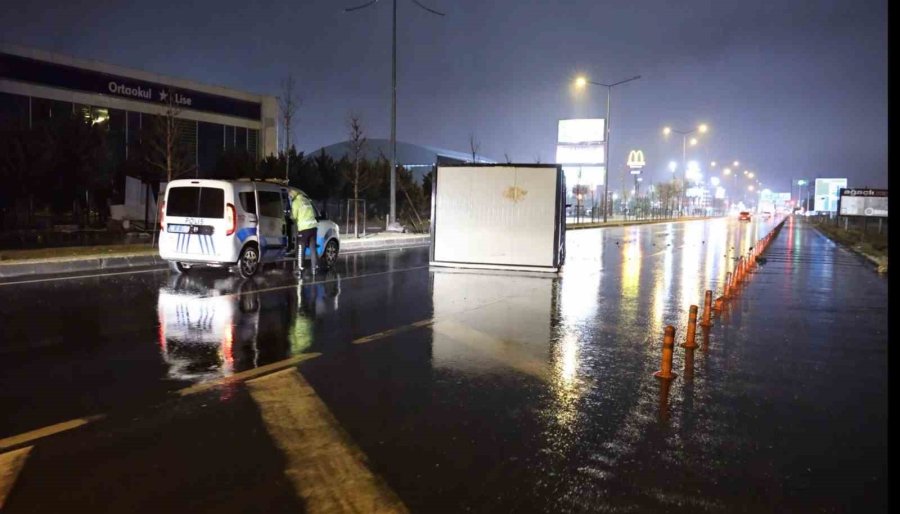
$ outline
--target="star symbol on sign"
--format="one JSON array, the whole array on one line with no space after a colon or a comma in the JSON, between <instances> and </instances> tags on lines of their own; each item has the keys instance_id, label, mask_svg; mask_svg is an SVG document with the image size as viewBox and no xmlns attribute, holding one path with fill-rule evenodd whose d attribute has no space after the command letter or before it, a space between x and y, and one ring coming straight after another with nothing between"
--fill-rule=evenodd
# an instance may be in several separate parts
<instances>
[{"instance_id":1,"label":"star symbol on sign","mask_svg":"<svg viewBox=\"0 0 900 514\"><path fill-rule=\"evenodd\" d=\"M164 91L160 91L160 101L166 101L168 94L167 92L163 90Z\"/></svg>"}]
</instances>

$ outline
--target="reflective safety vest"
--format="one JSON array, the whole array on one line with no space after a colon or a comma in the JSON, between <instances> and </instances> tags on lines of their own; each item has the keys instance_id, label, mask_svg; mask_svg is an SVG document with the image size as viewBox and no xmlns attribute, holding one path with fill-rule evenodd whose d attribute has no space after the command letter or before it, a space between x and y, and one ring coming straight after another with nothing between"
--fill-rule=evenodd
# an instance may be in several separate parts
<instances>
[{"instance_id":1,"label":"reflective safety vest","mask_svg":"<svg viewBox=\"0 0 900 514\"><path fill-rule=\"evenodd\" d=\"M298 232L304 230L314 228L318 225L315 216L315 212L310 200L304 195L294 190L290 190L291 198L291 211L295 224L296 222Z\"/></svg>"}]
</instances>

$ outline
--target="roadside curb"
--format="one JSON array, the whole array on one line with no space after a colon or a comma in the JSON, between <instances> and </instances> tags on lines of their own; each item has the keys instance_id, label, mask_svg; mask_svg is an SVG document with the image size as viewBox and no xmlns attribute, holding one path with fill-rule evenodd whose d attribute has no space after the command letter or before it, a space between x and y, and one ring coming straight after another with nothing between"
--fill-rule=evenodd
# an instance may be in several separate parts
<instances>
[{"instance_id":1,"label":"roadside curb","mask_svg":"<svg viewBox=\"0 0 900 514\"><path fill-rule=\"evenodd\" d=\"M96 256L38 259L8 262L0 262L0 279L74 273L149 267L161 267L166 264L153 249L152 253L102 257ZM424 245L430 242L430 234L391 238L349 240L341 241L341 252L352 253L356 251L401 248Z\"/></svg>"},{"instance_id":2,"label":"roadside curb","mask_svg":"<svg viewBox=\"0 0 900 514\"><path fill-rule=\"evenodd\" d=\"M692 221L698 221L722 218L726 216L711 216L709 217L697 217L665 219L640 220L602 223L603 222L572 225L567 225L565 230L576 230L601 228L620 227L634 225L656 224L663 223L683 222Z\"/></svg>"}]
</instances>

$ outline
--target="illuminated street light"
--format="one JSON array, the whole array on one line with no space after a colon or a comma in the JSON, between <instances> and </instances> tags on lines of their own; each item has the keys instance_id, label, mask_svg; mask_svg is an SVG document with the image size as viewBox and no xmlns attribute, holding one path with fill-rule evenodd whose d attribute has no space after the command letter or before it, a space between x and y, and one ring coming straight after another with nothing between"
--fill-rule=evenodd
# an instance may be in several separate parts
<instances>
[{"instance_id":1,"label":"illuminated street light","mask_svg":"<svg viewBox=\"0 0 900 514\"><path fill-rule=\"evenodd\" d=\"M730 168L726 168L723 170L723 174L725 175L729 175L731 174L731 170Z\"/></svg>"},{"instance_id":2,"label":"illuminated street light","mask_svg":"<svg viewBox=\"0 0 900 514\"><path fill-rule=\"evenodd\" d=\"M695 133L695 132L706 133L709 129L708 125L704 123L693 129L689 130L683 130L673 129L668 126L664 127L663 134L667 136L674 132L682 136L682 168L684 171L683 180L686 184L687 178L687 169L685 165L686 157L686 150L688 143L688 136ZM679 210L683 210L685 199L685 193L686 187L682 187L681 197L680 201ZM698 142L697 137L690 137L690 145L695 146Z\"/></svg>"},{"instance_id":3,"label":"illuminated street light","mask_svg":"<svg viewBox=\"0 0 900 514\"><path fill-rule=\"evenodd\" d=\"M716 161L712 161L710 164L711 167L716 167Z\"/></svg>"},{"instance_id":4,"label":"illuminated street light","mask_svg":"<svg viewBox=\"0 0 900 514\"><path fill-rule=\"evenodd\" d=\"M733 162L733 166L736 167L738 167L740 163L738 163L740 162L736 160Z\"/></svg>"},{"instance_id":5,"label":"illuminated street light","mask_svg":"<svg viewBox=\"0 0 900 514\"><path fill-rule=\"evenodd\" d=\"M602 86L606 88L607 94L606 110L605 131L605 136L604 140L607 151L606 158L607 165L604 168L604 198L603 221L607 222L607 214L609 209L606 206L606 198L608 198L608 177L609 163L611 163L610 140L610 106L611 92L613 87L629 82L640 79L640 74L633 77L610 84L606 84L592 81L583 76L576 78L576 86L583 87L588 84ZM414 0L417 4L417 0Z\"/></svg>"},{"instance_id":6,"label":"illuminated street light","mask_svg":"<svg viewBox=\"0 0 900 514\"><path fill-rule=\"evenodd\" d=\"M754 186L753 185L749 185L751 186L748 186L748 191L752 191L751 192L754 190Z\"/></svg>"},{"instance_id":7,"label":"illuminated street light","mask_svg":"<svg viewBox=\"0 0 900 514\"><path fill-rule=\"evenodd\" d=\"M719 186L720 184L720 179L717 177L711 177L710 180L711 185L715 187Z\"/></svg>"},{"instance_id":8,"label":"illuminated street light","mask_svg":"<svg viewBox=\"0 0 900 514\"><path fill-rule=\"evenodd\" d=\"M677 163L674 161L670 161L668 166L670 171L674 173L676 171L677 167Z\"/></svg>"},{"instance_id":9,"label":"illuminated street light","mask_svg":"<svg viewBox=\"0 0 900 514\"><path fill-rule=\"evenodd\" d=\"M751 172L747 174L748 178L752 178L754 177L754 173L752 172Z\"/></svg>"}]
</instances>

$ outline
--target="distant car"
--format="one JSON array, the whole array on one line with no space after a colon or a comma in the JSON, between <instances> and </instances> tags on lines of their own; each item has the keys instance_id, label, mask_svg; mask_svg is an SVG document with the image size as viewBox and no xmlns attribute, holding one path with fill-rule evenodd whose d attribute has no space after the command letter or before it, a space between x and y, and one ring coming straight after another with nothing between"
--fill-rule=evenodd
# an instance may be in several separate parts
<instances>
[{"instance_id":1,"label":"distant car","mask_svg":"<svg viewBox=\"0 0 900 514\"><path fill-rule=\"evenodd\" d=\"M750 221L751 217L750 212L746 211L741 211L739 214L739 218L738 216L739 221Z\"/></svg>"},{"instance_id":2,"label":"distant car","mask_svg":"<svg viewBox=\"0 0 900 514\"><path fill-rule=\"evenodd\" d=\"M772 215L772 213L767 211L763 212L761 214L764 219L767 219L771 217Z\"/></svg>"}]
</instances>

